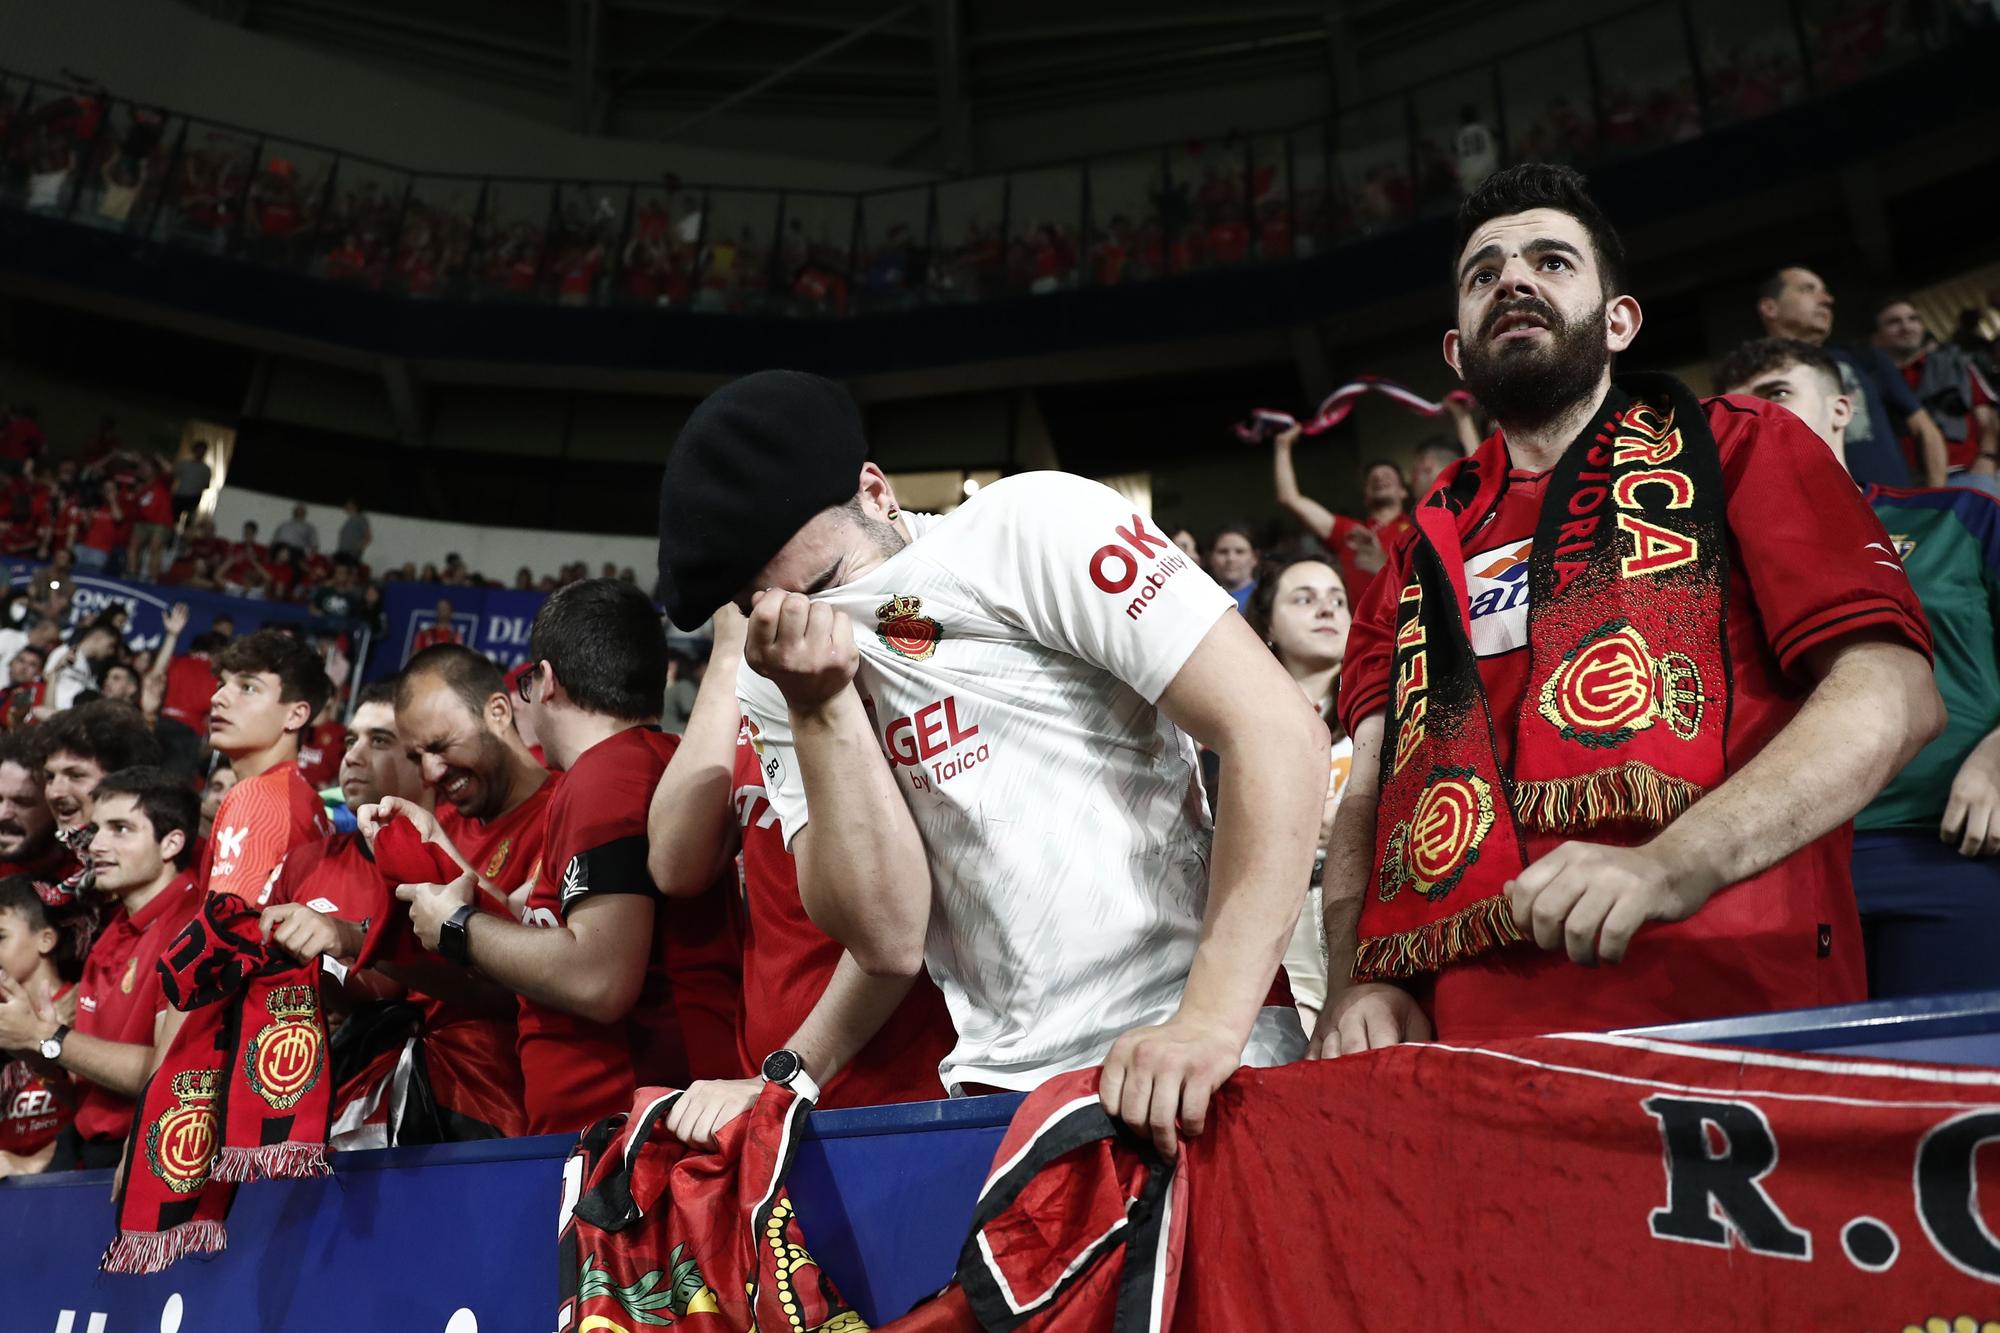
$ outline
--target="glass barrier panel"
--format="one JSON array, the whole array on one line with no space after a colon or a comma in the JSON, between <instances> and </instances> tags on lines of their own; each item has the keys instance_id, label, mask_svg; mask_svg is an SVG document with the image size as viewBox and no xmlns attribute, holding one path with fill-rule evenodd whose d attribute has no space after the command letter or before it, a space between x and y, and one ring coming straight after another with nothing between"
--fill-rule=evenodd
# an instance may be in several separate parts
<instances>
[{"instance_id":1,"label":"glass barrier panel","mask_svg":"<svg viewBox=\"0 0 2000 1333\"><path fill-rule=\"evenodd\" d=\"M10 86L4 189L0 195L6 202L40 214L60 215L68 208L105 112L102 99L62 88L22 81Z\"/></svg>"},{"instance_id":2,"label":"glass barrier panel","mask_svg":"<svg viewBox=\"0 0 2000 1333\"><path fill-rule=\"evenodd\" d=\"M311 262L327 280L379 288L385 283L411 180L407 173L361 159L343 157L338 162L331 198L316 229L314 243L318 255Z\"/></svg>"},{"instance_id":3,"label":"glass barrier panel","mask_svg":"<svg viewBox=\"0 0 2000 1333\"><path fill-rule=\"evenodd\" d=\"M1589 53L1582 35L1572 34L1509 56L1498 62L1507 135L1507 160L1514 162L1534 160L1579 165L1597 156L1597 124L1591 85Z\"/></svg>"},{"instance_id":4,"label":"glass barrier panel","mask_svg":"<svg viewBox=\"0 0 2000 1333\"><path fill-rule=\"evenodd\" d=\"M771 237L777 221L779 191L715 190L708 193L704 240L698 265L699 280L693 303L697 310L739 313L764 309L769 292Z\"/></svg>"},{"instance_id":5,"label":"glass barrier panel","mask_svg":"<svg viewBox=\"0 0 2000 1333\"><path fill-rule=\"evenodd\" d=\"M1918 6L1885 0L1799 0L1807 32L1808 50L1820 91L1844 86L1903 63L1921 54L1924 46Z\"/></svg>"},{"instance_id":6,"label":"glass barrier panel","mask_svg":"<svg viewBox=\"0 0 2000 1333\"><path fill-rule=\"evenodd\" d=\"M1324 125L1315 125L1292 131L1286 136L1293 208L1292 243L1296 256L1307 257L1324 252L1333 242L1336 199L1330 187L1327 134Z\"/></svg>"},{"instance_id":7,"label":"glass barrier panel","mask_svg":"<svg viewBox=\"0 0 2000 1333\"><path fill-rule=\"evenodd\" d=\"M1691 0L1691 10L1700 51L1710 126L1753 119L1804 100L1806 89L1799 31L1788 0Z\"/></svg>"},{"instance_id":8,"label":"glass barrier panel","mask_svg":"<svg viewBox=\"0 0 2000 1333\"><path fill-rule=\"evenodd\" d=\"M288 269L305 269L311 260L323 209L328 205L328 189L335 170L335 156L326 150L285 140L264 140L260 159L253 163L236 253L258 262Z\"/></svg>"},{"instance_id":9,"label":"glass barrier panel","mask_svg":"<svg viewBox=\"0 0 2000 1333\"><path fill-rule=\"evenodd\" d=\"M424 299L462 293L468 257L483 184L480 178L464 176L418 176L411 180L396 239L393 283L409 296ZM352 165L342 163L343 182Z\"/></svg>"},{"instance_id":10,"label":"glass barrier panel","mask_svg":"<svg viewBox=\"0 0 2000 1333\"><path fill-rule=\"evenodd\" d=\"M614 302L685 309L692 304L695 259L701 240L704 217L702 196L696 191L638 187L633 198L633 222L619 258L618 273L609 295Z\"/></svg>"},{"instance_id":11,"label":"glass barrier panel","mask_svg":"<svg viewBox=\"0 0 2000 1333\"><path fill-rule=\"evenodd\" d=\"M1161 214L1164 200L1164 156L1157 148L1093 159L1089 165L1090 205L1089 270L1087 281L1092 286L1109 286L1163 276L1165 267Z\"/></svg>"},{"instance_id":12,"label":"glass barrier panel","mask_svg":"<svg viewBox=\"0 0 2000 1333\"><path fill-rule=\"evenodd\" d=\"M608 264L618 248L626 222L630 186L618 183L576 183L557 186L555 230L548 240L548 264L542 280L544 292L562 306L596 305L606 284Z\"/></svg>"},{"instance_id":13,"label":"glass barrier panel","mask_svg":"<svg viewBox=\"0 0 2000 1333\"><path fill-rule=\"evenodd\" d=\"M544 257L553 189L547 181L493 180L487 184L483 208L474 233L471 270L472 293L481 300L535 300Z\"/></svg>"},{"instance_id":14,"label":"glass barrier panel","mask_svg":"<svg viewBox=\"0 0 2000 1333\"><path fill-rule=\"evenodd\" d=\"M1494 96L1495 85L1490 68L1483 68L1424 84L1413 92L1417 130L1417 205L1422 213L1435 216L1455 209L1459 200L1502 165L1498 108Z\"/></svg>"},{"instance_id":15,"label":"glass barrier panel","mask_svg":"<svg viewBox=\"0 0 2000 1333\"><path fill-rule=\"evenodd\" d=\"M775 279L783 284L784 308L789 313L817 316L846 314L848 307L848 287L854 231L855 199L848 195L791 193L785 197L784 232Z\"/></svg>"},{"instance_id":16,"label":"glass barrier panel","mask_svg":"<svg viewBox=\"0 0 2000 1333\"><path fill-rule=\"evenodd\" d=\"M1170 256L1175 271L1236 265L1248 261L1251 240L1246 201L1248 152L1245 140L1232 136L1220 142L1196 141L1182 144L1172 152L1170 166L1174 212L1181 218L1178 227L1169 222Z\"/></svg>"},{"instance_id":17,"label":"glass barrier panel","mask_svg":"<svg viewBox=\"0 0 2000 1333\"><path fill-rule=\"evenodd\" d=\"M1399 97L1378 100L1341 112L1337 119L1336 161L1340 186L1347 205L1347 236L1373 234L1407 222L1413 216L1415 197L1410 171L1410 150L1405 102Z\"/></svg>"},{"instance_id":18,"label":"glass barrier panel","mask_svg":"<svg viewBox=\"0 0 2000 1333\"><path fill-rule=\"evenodd\" d=\"M1000 232L1005 198L1005 178L990 177L941 183L935 188L937 225L928 291L933 301L953 303L994 299L1004 291L1004 248Z\"/></svg>"},{"instance_id":19,"label":"glass barrier panel","mask_svg":"<svg viewBox=\"0 0 2000 1333\"><path fill-rule=\"evenodd\" d=\"M1289 143L1284 135L1262 135L1251 138L1246 147L1246 188L1251 257L1262 263L1289 259L1297 252L1293 242L1291 155Z\"/></svg>"},{"instance_id":20,"label":"glass barrier panel","mask_svg":"<svg viewBox=\"0 0 2000 1333\"><path fill-rule=\"evenodd\" d=\"M1077 287L1079 274L1079 232L1083 219L1083 170L1081 164L1016 172L1009 175L1007 254L1008 287L1011 291L1042 295Z\"/></svg>"},{"instance_id":21,"label":"glass barrier panel","mask_svg":"<svg viewBox=\"0 0 2000 1333\"><path fill-rule=\"evenodd\" d=\"M142 226L159 194L159 183L171 154L173 137L184 123L154 107L140 107L128 102L111 103L93 137L80 152L73 199L65 208L71 221L115 231L126 231Z\"/></svg>"},{"instance_id":22,"label":"glass barrier panel","mask_svg":"<svg viewBox=\"0 0 2000 1333\"><path fill-rule=\"evenodd\" d=\"M921 301L927 268L930 197L928 188L869 193L861 200L856 278L858 308L865 311L906 309Z\"/></svg>"},{"instance_id":23,"label":"glass barrier panel","mask_svg":"<svg viewBox=\"0 0 2000 1333\"><path fill-rule=\"evenodd\" d=\"M1604 149L1609 156L1623 155L1698 137L1702 130L1681 15L1675 6L1640 11L1593 27L1589 32L1601 80L1604 115Z\"/></svg>"},{"instance_id":24,"label":"glass barrier panel","mask_svg":"<svg viewBox=\"0 0 2000 1333\"><path fill-rule=\"evenodd\" d=\"M221 254L227 251L233 240L250 180L258 138L198 121L189 122L154 233L155 238L179 246Z\"/></svg>"}]
</instances>

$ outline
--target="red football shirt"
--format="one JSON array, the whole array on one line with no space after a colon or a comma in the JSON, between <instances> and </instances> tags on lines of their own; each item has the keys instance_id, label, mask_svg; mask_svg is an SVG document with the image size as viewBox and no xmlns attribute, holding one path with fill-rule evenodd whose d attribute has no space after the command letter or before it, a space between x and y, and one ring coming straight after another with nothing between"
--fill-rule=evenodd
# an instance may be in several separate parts
<instances>
[{"instance_id":1,"label":"red football shirt","mask_svg":"<svg viewBox=\"0 0 2000 1333\"><path fill-rule=\"evenodd\" d=\"M1643 926L1621 965L1589 969L1527 943L1447 967L1419 991L1442 1040L1482 1040L1566 1030L1596 1030L1857 1001L1867 997L1860 932L1849 868L1851 827L1844 825L1791 854L1769 870L1719 892L1686 922ZM1727 645L1733 672L1727 766L1734 773L1791 720L1811 688L1803 660L1815 648L1862 632L1890 636L1929 654L1929 628L1888 537L1831 451L1788 410L1752 398L1706 399L1707 418L1720 448L1729 538ZM1515 719L1530 705L1526 564L1549 475L1513 471L1492 513L1464 541L1473 643L1503 765L1512 764ZM1401 542L1355 617L1340 690L1339 715L1349 730L1386 707L1396 594L1406 580L1408 550ZM1566 839L1523 830L1531 862ZM1621 841L1595 831L1582 840ZM1606 426L1594 421L1585 439Z\"/></svg>"},{"instance_id":2,"label":"red football shirt","mask_svg":"<svg viewBox=\"0 0 2000 1333\"><path fill-rule=\"evenodd\" d=\"M670 901L659 897L646 867L648 810L654 789L679 740L652 727L633 727L605 739L579 756L549 801L545 853L524 917L529 924L555 928L587 897L617 892L654 898L654 942L639 1000L622 1023L599 1025L522 998L519 1048L531 1133L575 1132L609 1114L630 1109L637 1086L685 1086L691 1078L740 1077L735 1032L741 987L741 948L736 895L721 886L697 897Z\"/></svg>"},{"instance_id":3,"label":"red football shirt","mask_svg":"<svg viewBox=\"0 0 2000 1333\"><path fill-rule=\"evenodd\" d=\"M344 751L345 728L341 722L330 721L312 726L301 739L298 764L304 779L315 791L328 787L338 778Z\"/></svg>"},{"instance_id":4,"label":"red football shirt","mask_svg":"<svg viewBox=\"0 0 2000 1333\"><path fill-rule=\"evenodd\" d=\"M1979 431L1975 409L1981 406L1995 406L1995 398L1984 378L1976 368L1968 368L1966 389L1968 409L1963 424L1964 439L1956 440L1946 437L1947 465L1952 470L1969 468L1979 458ZM1901 368L1903 376L1913 392L1920 389L1926 357L1920 356L1909 365ZM1902 440L1905 455L1913 467L1917 465L1918 451L1914 436L1905 435Z\"/></svg>"},{"instance_id":5,"label":"red football shirt","mask_svg":"<svg viewBox=\"0 0 2000 1333\"><path fill-rule=\"evenodd\" d=\"M457 644L462 642L462 635L452 626L435 624L417 632L412 643L411 655L440 644Z\"/></svg>"},{"instance_id":6,"label":"red football shirt","mask_svg":"<svg viewBox=\"0 0 2000 1333\"><path fill-rule=\"evenodd\" d=\"M1352 608L1357 606L1378 575L1362 569L1346 540L1349 534L1359 529L1365 529L1376 536L1386 552L1392 545L1415 529L1407 515L1399 513L1387 522L1378 523L1373 520L1358 520L1342 515L1335 515L1334 526L1323 540L1323 545L1333 555Z\"/></svg>"},{"instance_id":7,"label":"red football shirt","mask_svg":"<svg viewBox=\"0 0 2000 1333\"><path fill-rule=\"evenodd\" d=\"M160 710L162 715L179 722L205 736L208 730L210 706L217 684L211 658L206 652L174 657L168 666L165 690Z\"/></svg>"},{"instance_id":8,"label":"red football shirt","mask_svg":"<svg viewBox=\"0 0 2000 1333\"><path fill-rule=\"evenodd\" d=\"M134 916L121 909L115 912L88 953L79 985L75 1030L108 1041L153 1047L156 1017L167 1008L157 964L164 951L196 913L201 901L195 878L182 875ZM86 1140L122 1139L129 1130L136 1101L80 1079L81 1095L75 1117L76 1130Z\"/></svg>"},{"instance_id":9,"label":"red football shirt","mask_svg":"<svg viewBox=\"0 0 2000 1333\"><path fill-rule=\"evenodd\" d=\"M736 748L733 800L740 827L747 916L743 958L743 999L739 1029L739 1055L745 1071L758 1071L765 1056L785 1046L819 1001L842 955L842 947L812 924L800 900L795 859L784 846L782 831L764 790L759 758L746 721ZM822 1090L821 1107L876 1105L944 1097L938 1067L957 1039L942 995L927 974L921 974L909 994L864 1048Z\"/></svg>"},{"instance_id":10,"label":"red football shirt","mask_svg":"<svg viewBox=\"0 0 2000 1333\"><path fill-rule=\"evenodd\" d=\"M322 801L301 775L295 762L278 765L255 777L240 781L225 795L214 822L213 835L204 847L197 877L208 893L232 893L248 904L260 907L268 902L289 854L296 848L323 840L331 831Z\"/></svg>"},{"instance_id":11,"label":"red football shirt","mask_svg":"<svg viewBox=\"0 0 2000 1333\"><path fill-rule=\"evenodd\" d=\"M139 520L158 525L171 525L173 520L171 487L165 479L155 479L138 491L136 502Z\"/></svg>"}]
</instances>

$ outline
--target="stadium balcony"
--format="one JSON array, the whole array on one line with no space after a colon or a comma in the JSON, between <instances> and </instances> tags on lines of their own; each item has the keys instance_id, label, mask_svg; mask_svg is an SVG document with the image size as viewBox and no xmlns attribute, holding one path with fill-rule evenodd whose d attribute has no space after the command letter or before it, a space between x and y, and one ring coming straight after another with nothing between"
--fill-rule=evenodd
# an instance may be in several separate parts
<instances>
[{"instance_id":1,"label":"stadium balcony","mask_svg":"<svg viewBox=\"0 0 2000 1333\"><path fill-rule=\"evenodd\" d=\"M519 179L424 172L12 74L0 75L0 276L36 296L105 298L396 358L725 373L784 363L844 376L1088 348L1139 345L1324 319L1410 295L1436 274L1462 181L1452 142L1468 111L1497 141L1497 164L1535 157L1584 165L1614 218L1640 225L1728 206L1785 181L1899 153L1931 132L1992 116L1984 89L2000 33L1950 31L1901 6L1800 1L1693 21L1691 4L1655 1L1304 125L874 193L838 194L652 182ZM1926 209L1925 244L1940 252L1984 238L1977 209Z\"/></svg>"}]
</instances>

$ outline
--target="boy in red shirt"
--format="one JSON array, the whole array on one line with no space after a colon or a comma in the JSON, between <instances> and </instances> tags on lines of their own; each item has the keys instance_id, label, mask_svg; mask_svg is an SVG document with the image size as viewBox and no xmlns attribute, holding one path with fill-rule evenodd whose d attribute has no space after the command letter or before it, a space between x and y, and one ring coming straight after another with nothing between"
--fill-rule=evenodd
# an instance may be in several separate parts
<instances>
[{"instance_id":1,"label":"boy in red shirt","mask_svg":"<svg viewBox=\"0 0 2000 1333\"><path fill-rule=\"evenodd\" d=\"M32 1009L61 1007L68 1001L80 968L75 948L80 933L59 927L28 876L12 875L0 879L0 1027L12 1012L6 1006L27 997ZM5 1041L0 1039L0 1178L38 1173L45 1170L54 1153L57 1137L75 1116L76 1090L67 1074L40 1061L36 1050L24 1049L7 1059Z\"/></svg>"},{"instance_id":2,"label":"boy in red shirt","mask_svg":"<svg viewBox=\"0 0 2000 1333\"><path fill-rule=\"evenodd\" d=\"M21 992L0 1003L0 1047L35 1050L44 1061L77 1078L80 1095L73 1123L59 1135L49 1170L116 1166L128 1134L138 1095L168 1042L168 1007L161 985L158 961L198 909L200 894L186 870L199 804L183 782L157 768L127 768L101 778L92 794L97 830L89 846L95 889L118 903L84 960L73 1028L49 1005Z\"/></svg>"},{"instance_id":3,"label":"boy in red shirt","mask_svg":"<svg viewBox=\"0 0 2000 1333\"><path fill-rule=\"evenodd\" d=\"M471 965L520 994L519 1048L530 1133L574 1132L630 1104L637 1087L739 1075L735 1033L741 966L735 895L723 881L701 897L662 899L647 870L647 813L652 794L678 742L655 727L666 671L666 650L658 612L636 586L601 577L569 585L548 598L531 628L532 669L518 682L546 754L566 773L549 804L544 857L527 906L526 925L479 910L477 876L468 873L449 885L401 885L418 939L453 961Z\"/></svg>"},{"instance_id":4,"label":"boy in red shirt","mask_svg":"<svg viewBox=\"0 0 2000 1333\"><path fill-rule=\"evenodd\" d=\"M1356 613L1337 708L1356 742L1353 772L1328 845L1324 890L1330 980L1362 980L1330 998L1313 1038L1316 1054L1337 1055L1424 1037L1483 1040L1564 1030L1615 1028L1865 999L1860 928L1848 866L1851 818L1942 726L1927 623L1884 531L1819 439L1786 410L1745 397L1697 401L1678 383L1653 375L1612 382L1611 360L1638 336L1642 312L1622 287L1623 247L1573 169L1527 163L1492 175L1460 208L1456 326L1444 336L1445 357L1493 417L1498 432L1442 476ZM1520 575L1507 597L1485 596L1508 570Z\"/></svg>"}]
</instances>

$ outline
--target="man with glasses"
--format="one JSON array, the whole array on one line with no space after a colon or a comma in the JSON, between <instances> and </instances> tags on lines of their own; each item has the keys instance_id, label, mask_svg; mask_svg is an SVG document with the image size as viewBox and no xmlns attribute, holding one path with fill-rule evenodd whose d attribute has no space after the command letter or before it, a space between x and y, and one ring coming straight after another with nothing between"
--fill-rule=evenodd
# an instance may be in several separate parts
<instances>
[{"instance_id":1,"label":"man with glasses","mask_svg":"<svg viewBox=\"0 0 2000 1333\"><path fill-rule=\"evenodd\" d=\"M546 601L531 628L531 667L517 678L517 690L547 756L565 774L548 799L543 857L520 924L478 909L479 877L469 871L448 885L405 885L398 889L422 943L519 994L519 1049L529 1133L573 1132L629 1106L639 1086L738 1076L735 1028L741 985L741 950L733 867L706 894L667 901L657 891L647 865L647 815L653 791L679 741L655 726L667 654L658 613L635 585L599 577L563 587ZM462 746L439 752L447 800L479 798ZM486 697L482 717L506 707L505 698ZM403 803L385 802L381 811L404 813Z\"/></svg>"}]
</instances>

